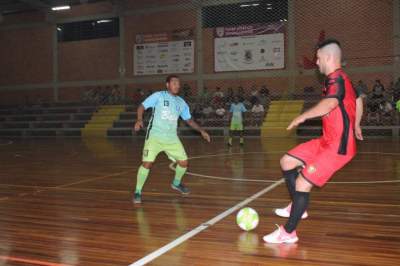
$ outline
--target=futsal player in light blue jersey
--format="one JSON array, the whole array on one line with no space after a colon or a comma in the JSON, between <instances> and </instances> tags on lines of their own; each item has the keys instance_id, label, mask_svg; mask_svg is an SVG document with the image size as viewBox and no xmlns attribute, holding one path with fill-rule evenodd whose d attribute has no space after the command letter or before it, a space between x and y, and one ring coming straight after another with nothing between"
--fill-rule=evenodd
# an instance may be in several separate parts
<instances>
[{"instance_id":1,"label":"futsal player in light blue jersey","mask_svg":"<svg viewBox=\"0 0 400 266\"><path fill-rule=\"evenodd\" d=\"M146 139L143 151L142 164L139 168L137 176L137 182L133 200L134 203L141 203L142 199L142 189L151 169L153 163L160 152L165 152L170 160L177 163L175 173L175 177L171 185L172 188L184 194L188 194L190 191L181 181L188 167L188 159L184 148L177 134L178 119L181 118L194 129L199 132L206 141L210 142L210 137L207 132L200 127L192 118L188 104L178 95L180 88L180 82L178 76L174 75L169 75L166 80L166 90L154 93L144 100L137 110L137 120L135 124L135 132L143 128L143 112L151 107L153 113L147 129Z\"/></svg>"}]
</instances>

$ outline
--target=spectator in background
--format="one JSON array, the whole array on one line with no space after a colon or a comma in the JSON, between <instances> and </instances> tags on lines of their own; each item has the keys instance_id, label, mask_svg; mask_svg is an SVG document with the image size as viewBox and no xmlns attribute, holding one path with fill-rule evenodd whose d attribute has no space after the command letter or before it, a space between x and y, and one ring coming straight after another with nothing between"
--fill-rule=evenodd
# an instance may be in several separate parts
<instances>
[{"instance_id":1,"label":"spectator in background","mask_svg":"<svg viewBox=\"0 0 400 266\"><path fill-rule=\"evenodd\" d=\"M252 104L249 99L249 98L246 97L243 102L243 103L247 109L251 109L252 108Z\"/></svg>"},{"instance_id":2,"label":"spectator in background","mask_svg":"<svg viewBox=\"0 0 400 266\"><path fill-rule=\"evenodd\" d=\"M372 93L372 97L370 98L377 99L383 99L384 95L384 91L385 91L384 87L380 80L376 80L374 85L373 88Z\"/></svg>"},{"instance_id":3,"label":"spectator in background","mask_svg":"<svg viewBox=\"0 0 400 266\"><path fill-rule=\"evenodd\" d=\"M241 86L239 86L238 89L238 93L239 101L242 102L245 100L245 92L243 87Z\"/></svg>"},{"instance_id":4,"label":"spectator in background","mask_svg":"<svg viewBox=\"0 0 400 266\"><path fill-rule=\"evenodd\" d=\"M225 99L225 102L228 104L232 103L234 98L234 92L232 87L229 87L227 91L227 95Z\"/></svg>"},{"instance_id":5,"label":"spectator in background","mask_svg":"<svg viewBox=\"0 0 400 266\"><path fill-rule=\"evenodd\" d=\"M400 99L400 77L399 77L394 86L393 99L396 104Z\"/></svg>"},{"instance_id":6,"label":"spectator in background","mask_svg":"<svg viewBox=\"0 0 400 266\"><path fill-rule=\"evenodd\" d=\"M259 92L256 86L254 84L251 89L250 98L250 102L252 105L256 104L256 103L259 99Z\"/></svg>"},{"instance_id":7,"label":"spectator in background","mask_svg":"<svg viewBox=\"0 0 400 266\"><path fill-rule=\"evenodd\" d=\"M107 86L101 90L101 104L105 104L109 103L111 92L110 86Z\"/></svg>"},{"instance_id":8,"label":"spectator in background","mask_svg":"<svg viewBox=\"0 0 400 266\"><path fill-rule=\"evenodd\" d=\"M393 109L394 111L393 105L392 103L386 100L384 100L380 105L381 121L383 125L388 125L392 124L392 119L394 114Z\"/></svg>"},{"instance_id":9,"label":"spectator in background","mask_svg":"<svg viewBox=\"0 0 400 266\"><path fill-rule=\"evenodd\" d=\"M210 98L209 92L207 87L204 87L200 94L200 100L202 104L207 104Z\"/></svg>"},{"instance_id":10,"label":"spectator in background","mask_svg":"<svg viewBox=\"0 0 400 266\"><path fill-rule=\"evenodd\" d=\"M86 103L91 103L92 99L92 89L86 88L87 89L83 89L82 95L81 97L83 102Z\"/></svg>"},{"instance_id":11,"label":"spectator in background","mask_svg":"<svg viewBox=\"0 0 400 266\"><path fill-rule=\"evenodd\" d=\"M95 90L94 88L93 95L93 103L95 104L99 104L101 100L101 93L102 89L101 86L98 86Z\"/></svg>"},{"instance_id":12,"label":"spectator in background","mask_svg":"<svg viewBox=\"0 0 400 266\"><path fill-rule=\"evenodd\" d=\"M205 118L207 119L212 117L212 115L214 112L214 111L211 105L207 105L207 106L203 108L202 112L204 117Z\"/></svg>"},{"instance_id":13,"label":"spectator in background","mask_svg":"<svg viewBox=\"0 0 400 266\"><path fill-rule=\"evenodd\" d=\"M253 117L255 121L256 126L259 126L261 123L261 121L264 116L264 114L265 110L263 105L257 100L255 104L253 106L251 110Z\"/></svg>"},{"instance_id":14,"label":"spectator in background","mask_svg":"<svg viewBox=\"0 0 400 266\"><path fill-rule=\"evenodd\" d=\"M220 87L217 87L215 92L214 93L214 99L215 97L219 98L223 98L224 96L224 94Z\"/></svg>"},{"instance_id":15,"label":"spectator in background","mask_svg":"<svg viewBox=\"0 0 400 266\"><path fill-rule=\"evenodd\" d=\"M373 120L377 122L379 125L381 118L380 109L380 105L379 100L374 98L370 98L367 102L367 121L369 125L372 121Z\"/></svg>"},{"instance_id":16,"label":"spectator in background","mask_svg":"<svg viewBox=\"0 0 400 266\"><path fill-rule=\"evenodd\" d=\"M269 93L269 90L266 85L264 85L261 87L260 94L263 95L269 95L270 91Z\"/></svg>"},{"instance_id":17,"label":"spectator in background","mask_svg":"<svg viewBox=\"0 0 400 266\"><path fill-rule=\"evenodd\" d=\"M217 87L215 93L214 91L212 103L217 106L222 102L224 97L224 93L222 91L220 87Z\"/></svg>"},{"instance_id":18,"label":"spectator in background","mask_svg":"<svg viewBox=\"0 0 400 266\"><path fill-rule=\"evenodd\" d=\"M366 84L361 80L359 80L357 86L356 85L356 90L360 96L364 99L367 97L368 92L368 88Z\"/></svg>"},{"instance_id":19,"label":"spectator in background","mask_svg":"<svg viewBox=\"0 0 400 266\"><path fill-rule=\"evenodd\" d=\"M260 97L259 99L261 104L265 107L267 107L269 104L271 100L270 97L270 92L268 88L265 85L261 87L260 93Z\"/></svg>"},{"instance_id":20,"label":"spectator in background","mask_svg":"<svg viewBox=\"0 0 400 266\"><path fill-rule=\"evenodd\" d=\"M216 109L215 113L217 118L224 118L226 113L226 111L223 104L221 103L217 109Z\"/></svg>"},{"instance_id":21,"label":"spectator in background","mask_svg":"<svg viewBox=\"0 0 400 266\"><path fill-rule=\"evenodd\" d=\"M386 100L387 100L393 103L394 99L393 97L394 95L394 90L395 90L394 86L394 82L390 82L390 83L386 90L385 89L385 93L384 95Z\"/></svg>"},{"instance_id":22,"label":"spectator in background","mask_svg":"<svg viewBox=\"0 0 400 266\"><path fill-rule=\"evenodd\" d=\"M265 109L264 109L263 105L261 105L259 101L256 101L256 102L253 106L251 110L251 111L253 114L264 113Z\"/></svg>"},{"instance_id":23,"label":"spectator in background","mask_svg":"<svg viewBox=\"0 0 400 266\"><path fill-rule=\"evenodd\" d=\"M385 101L380 104L380 109L381 109L383 114L386 115L390 115L393 110L392 102L391 104L389 101Z\"/></svg>"},{"instance_id":24,"label":"spectator in background","mask_svg":"<svg viewBox=\"0 0 400 266\"><path fill-rule=\"evenodd\" d=\"M199 104L195 104L194 109L193 107L193 111L192 113L195 120L199 120L199 122L202 117L202 112L201 105Z\"/></svg>"},{"instance_id":25,"label":"spectator in background","mask_svg":"<svg viewBox=\"0 0 400 266\"><path fill-rule=\"evenodd\" d=\"M117 104L121 102L122 98L121 91L120 93L119 87L118 85L114 85L114 87L112 89L110 97L110 103L115 104Z\"/></svg>"}]
</instances>

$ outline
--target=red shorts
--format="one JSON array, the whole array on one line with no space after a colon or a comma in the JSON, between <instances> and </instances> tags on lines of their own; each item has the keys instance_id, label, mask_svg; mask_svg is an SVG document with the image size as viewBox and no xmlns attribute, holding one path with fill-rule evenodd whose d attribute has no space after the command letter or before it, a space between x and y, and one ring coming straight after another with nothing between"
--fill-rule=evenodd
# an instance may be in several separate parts
<instances>
[{"instance_id":1,"label":"red shorts","mask_svg":"<svg viewBox=\"0 0 400 266\"><path fill-rule=\"evenodd\" d=\"M301 171L301 175L312 184L316 186L321 187L326 184L335 172L344 167L354 156L354 154L343 155L339 154L337 148L333 149L332 146L328 145L321 139L315 139L299 145L287 153L288 155L297 159L303 162L304 166L303 170Z\"/></svg>"}]
</instances>

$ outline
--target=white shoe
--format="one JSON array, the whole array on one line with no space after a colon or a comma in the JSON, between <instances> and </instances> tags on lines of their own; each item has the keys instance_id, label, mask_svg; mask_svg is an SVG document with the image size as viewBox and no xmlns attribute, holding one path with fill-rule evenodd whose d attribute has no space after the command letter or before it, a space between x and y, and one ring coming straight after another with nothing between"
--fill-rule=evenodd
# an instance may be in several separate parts
<instances>
[{"instance_id":1,"label":"white shoe","mask_svg":"<svg viewBox=\"0 0 400 266\"><path fill-rule=\"evenodd\" d=\"M284 228L283 226L278 226L277 224L278 229L277 229L273 232L270 234L264 236L263 239L265 242L270 243L276 244L287 243L295 243L299 240L297 236L296 231L294 231L291 233L287 233Z\"/></svg>"},{"instance_id":2,"label":"white shoe","mask_svg":"<svg viewBox=\"0 0 400 266\"><path fill-rule=\"evenodd\" d=\"M281 217L287 218L291 215L290 214L292 203L290 203L287 207L278 209L275 209L275 214ZM305 219L309 216L308 215L307 211L305 211L302 216L302 217L300 218Z\"/></svg>"}]
</instances>

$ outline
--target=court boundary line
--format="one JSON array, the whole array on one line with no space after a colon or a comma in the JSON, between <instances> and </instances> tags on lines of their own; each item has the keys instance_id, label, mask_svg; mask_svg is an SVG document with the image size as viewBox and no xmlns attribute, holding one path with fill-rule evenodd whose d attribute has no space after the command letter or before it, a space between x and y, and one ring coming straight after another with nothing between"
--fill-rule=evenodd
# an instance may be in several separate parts
<instances>
[{"instance_id":1,"label":"court boundary line","mask_svg":"<svg viewBox=\"0 0 400 266\"><path fill-rule=\"evenodd\" d=\"M189 175L204 178L216 180L226 181L245 182L266 183L272 183L276 181L277 180L271 180L267 179L263 180L259 179L251 179L237 178L233 178L214 176L200 174L194 173L187 171L186 174ZM399 180L395 180L365 181L335 181L329 182L326 184L373 184L394 183L400 183L400 178ZM173 167L174 164L171 164L170 167L171 170L175 170Z\"/></svg>"},{"instance_id":2,"label":"court boundary line","mask_svg":"<svg viewBox=\"0 0 400 266\"><path fill-rule=\"evenodd\" d=\"M22 263L27 263L35 265L46 266L69 266L68 264L64 264L49 262L40 260L28 259L21 258L17 257L9 256L0 256L0 260L17 262Z\"/></svg>"},{"instance_id":3,"label":"court boundary line","mask_svg":"<svg viewBox=\"0 0 400 266\"><path fill-rule=\"evenodd\" d=\"M100 176L95 177L82 180L68 183L66 184L55 186L39 187L41 186L31 186L31 188L36 188L36 190L32 192L24 192L17 194L19 195L12 196L8 196L1 198L0 197L0 202L3 202L7 200L18 199L31 195L35 195L39 193L49 191L67 188L68 187L76 185L93 181L107 178L112 177L119 176L135 171L133 170L128 170L126 171L118 172ZM29 186L20 185L16 185L0 184L0 186L4 186L19 187L29 188Z\"/></svg>"},{"instance_id":4,"label":"court boundary line","mask_svg":"<svg viewBox=\"0 0 400 266\"><path fill-rule=\"evenodd\" d=\"M207 175L195 173L187 171L186 174L188 175L200 177L209 179L225 181L244 182L267 183L272 183L277 180L265 179L255 179L233 178L223 177ZM220 157L235 155L258 154L276 154L284 151L274 151L272 152L252 152L230 153L223 153L207 155L191 157L189 159L197 159L222 156ZM396 180L383 180L361 181L336 181L328 182L328 184L373 184L396 183L400 183L400 179ZM389 155L400 155L400 153L396 153L374 152L360 152L357 154L366 154ZM170 170L175 170L174 166L174 162L169 165Z\"/></svg>"},{"instance_id":5,"label":"court boundary line","mask_svg":"<svg viewBox=\"0 0 400 266\"><path fill-rule=\"evenodd\" d=\"M226 210L209 220L201 224L190 231L184 234L172 241L129 265L130 266L137 266L144 265L150 262L171 250L191 238L214 225L225 218L251 202L269 192L274 189L278 186L284 183L284 179L279 179L274 183L270 185L258 192L248 197L230 208Z\"/></svg>"}]
</instances>

